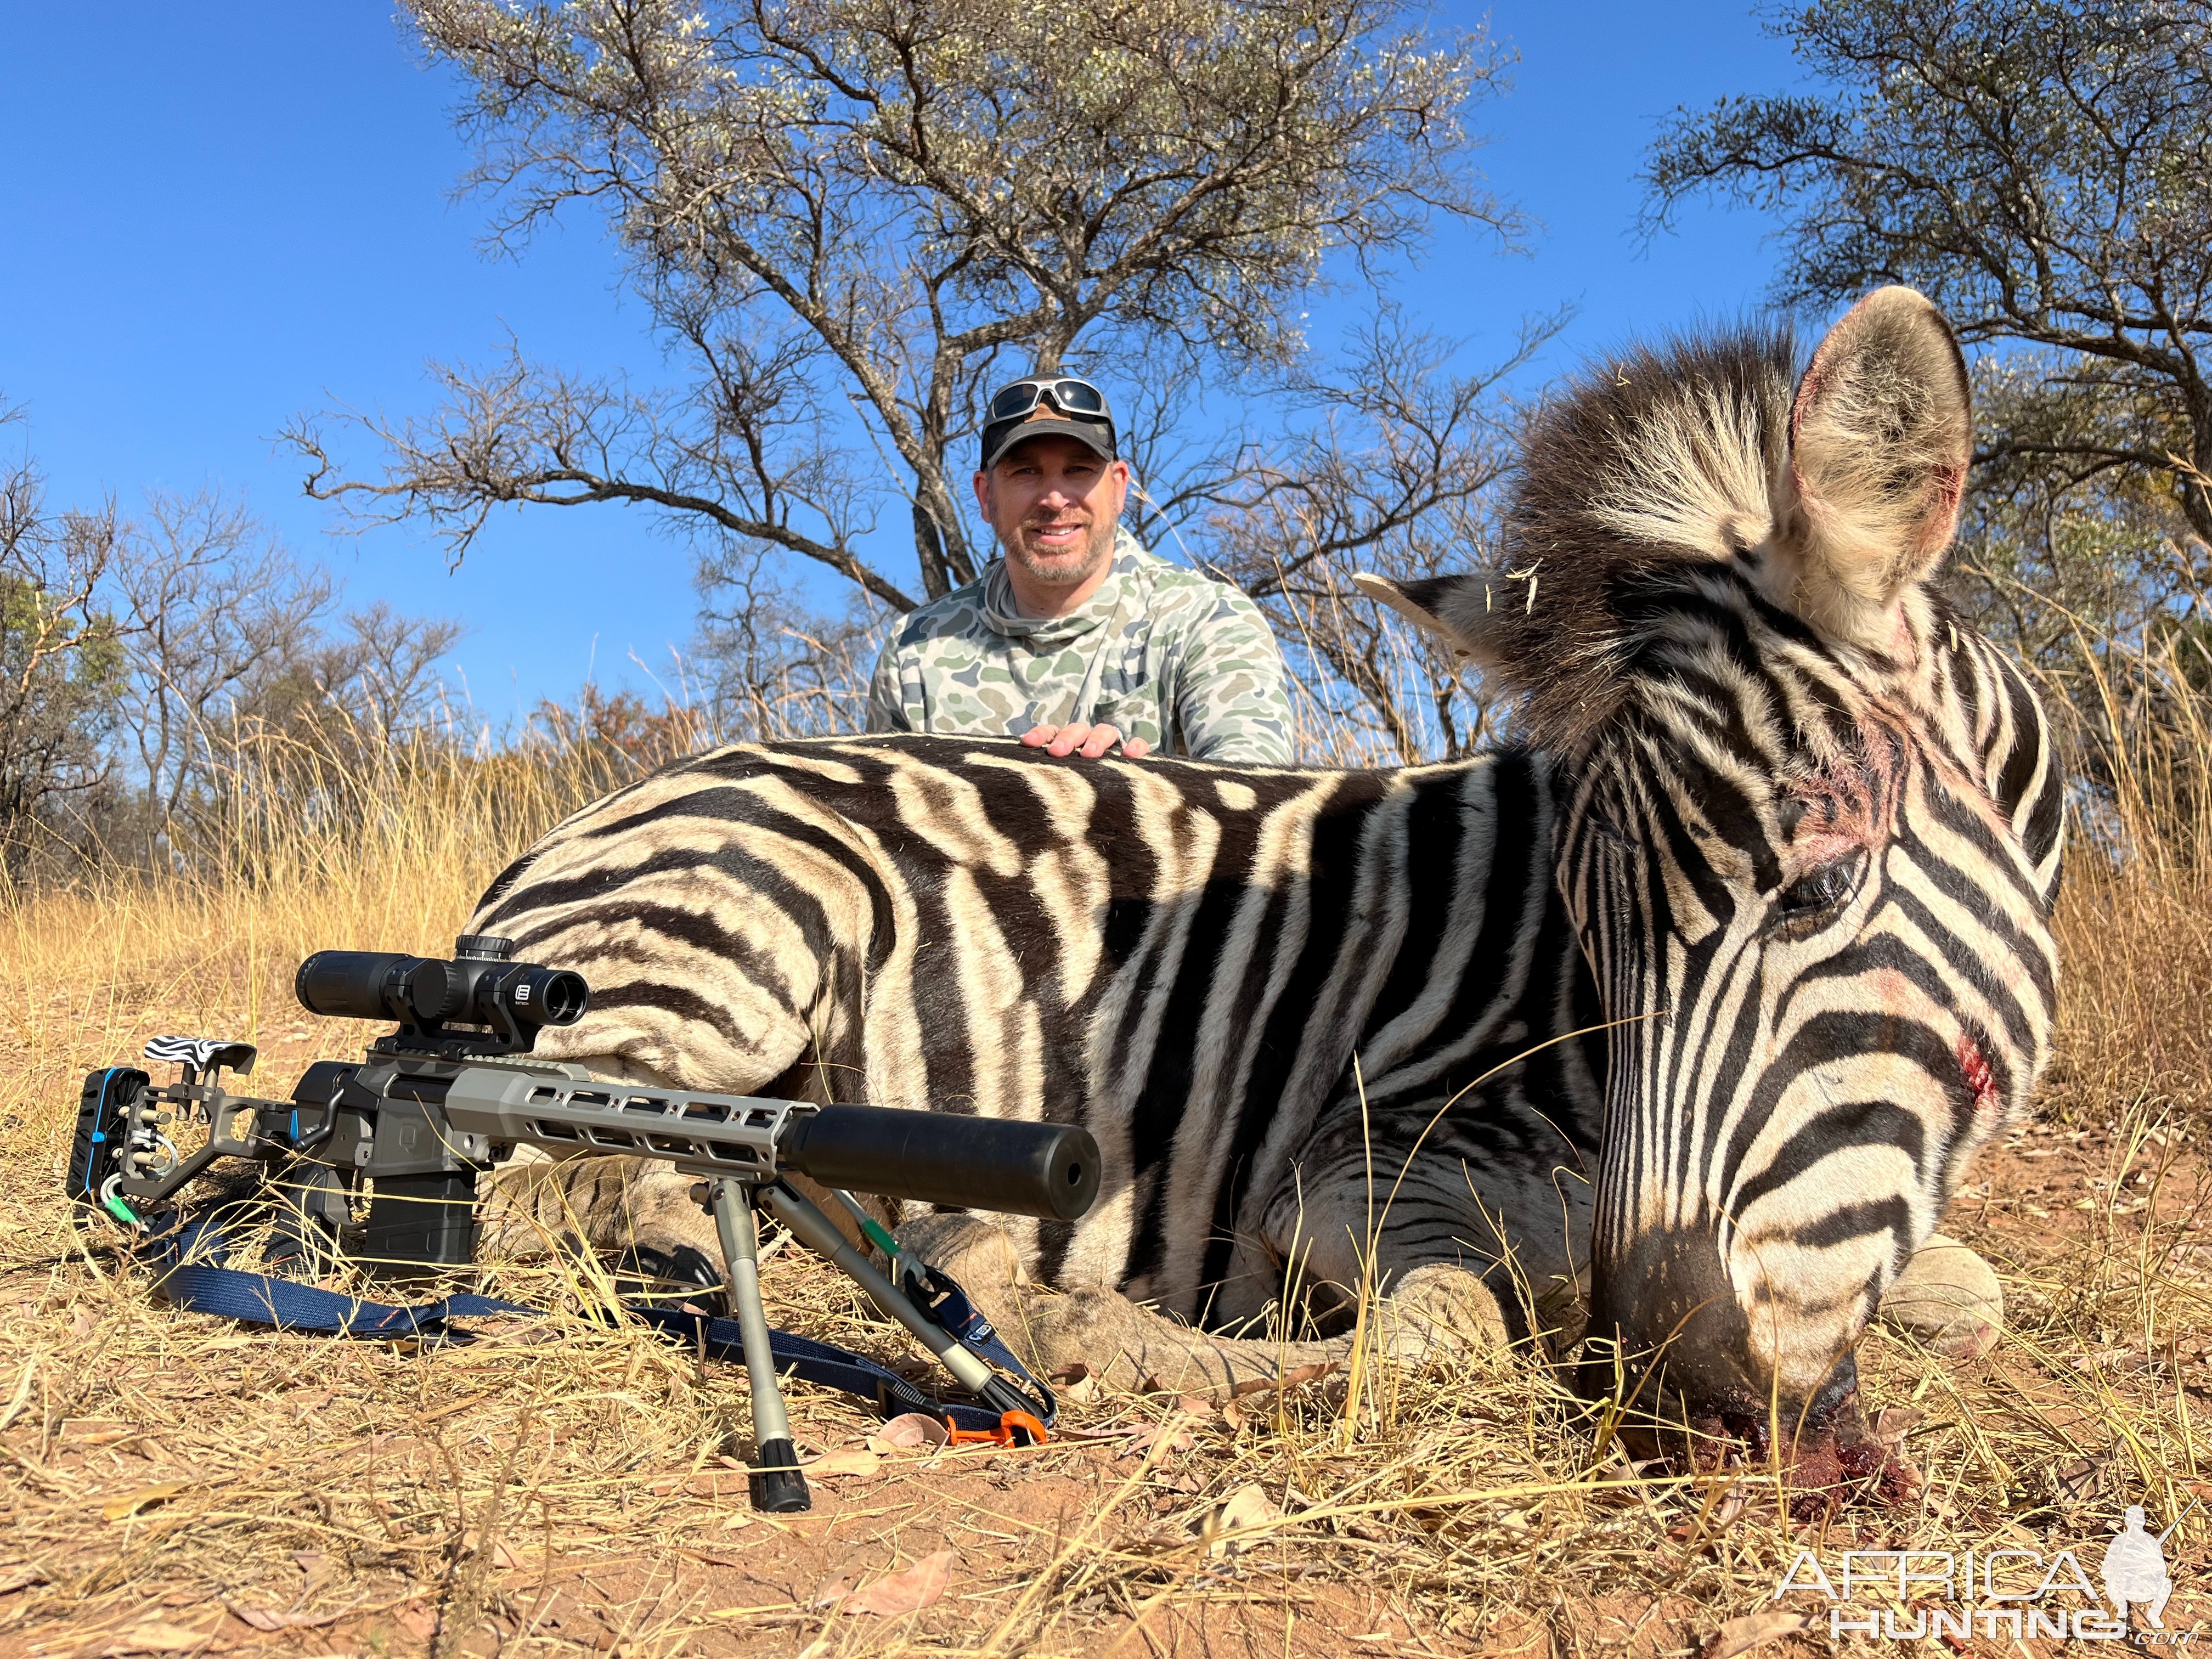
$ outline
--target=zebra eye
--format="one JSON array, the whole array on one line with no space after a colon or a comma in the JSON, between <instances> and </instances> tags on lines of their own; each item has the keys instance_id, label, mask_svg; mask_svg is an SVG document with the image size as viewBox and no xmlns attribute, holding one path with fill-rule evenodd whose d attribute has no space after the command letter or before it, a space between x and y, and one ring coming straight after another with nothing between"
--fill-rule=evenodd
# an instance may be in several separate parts
<instances>
[{"instance_id":1,"label":"zebra eye","mask_svg":"<svg viewBox=\"0 0 2212 1659\"><path fill-rule=\"evenodd\" d=\"M1774 898L1771 921L1777 925L1817 922L1840 908L1856 892L1867 865L1866 853L1856 850L1845 856L1807 872L1779 892Z\"/></svg>"}]
</instances>

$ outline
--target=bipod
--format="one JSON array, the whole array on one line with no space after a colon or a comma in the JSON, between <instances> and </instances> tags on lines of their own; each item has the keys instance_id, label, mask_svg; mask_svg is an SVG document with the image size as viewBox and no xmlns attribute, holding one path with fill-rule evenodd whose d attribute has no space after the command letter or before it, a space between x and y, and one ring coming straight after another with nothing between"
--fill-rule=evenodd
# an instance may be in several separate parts
<instances>
[{"instance_id":1,"label":"bipod","mask_svg":"<svg viewBox=\"0 0 2212 1659\"><path fill-rule=\"evenodd\" d=\"M882 1313L904 1327L999 1422L981 1431L951 1423L954 1441L993 1439L1008 1444L1016 1432L1041 1443L1052 1416L1051 1397L1040 1386L1042 1408L999 1375L969 1345L977 1342L1023 1376L1029 1375L970 1309L964 1313L965 1334L951 1329L936 1315L949 1288L963 1310L968 1305L946 1282L923 1268L919 1278L908 1272L908 1283L933 1300L927 1307L869 1261L822 1210L780 1179L754 1184L720 1174L707 1182L701 1199L714 1214L727 1268L726 1296L740 1332L751 1393L757 1464L750 1479L754 1506L772 1514L809 1509L811 1501L797 1462L760 1291L757 1237L758 1216L763 1211L783 1225L799 1243L830 1262L857 1285ZM871 1224L848 1194L837 1195L888 1251L896 1243Z\"/></svg>"}]
</instances>

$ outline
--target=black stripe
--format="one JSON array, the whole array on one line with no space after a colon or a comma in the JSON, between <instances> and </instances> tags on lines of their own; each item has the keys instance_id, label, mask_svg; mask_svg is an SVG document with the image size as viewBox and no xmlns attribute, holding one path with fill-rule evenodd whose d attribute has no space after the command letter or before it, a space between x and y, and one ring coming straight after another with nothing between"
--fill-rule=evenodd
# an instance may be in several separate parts
<instances>
[{"instance_id":1,"label":"black stripe","mask_svg":"<svg viewBox=\"0 0 2212 1659\"><path fill-rule=\"evenodd\" d=\"M1190 1107L1198 1037L1213 1000L1245 992L1246 985L1221 983L1221 953L1250 883L1261 817L1258 813L1224 814L1209 876L1196 894L1187 934L1156 1031L1144 1086L1133 1105L1127 1128L1134 1174L1145 1183L1145 1195L1130 1241L1124 1278L1158 1273L1166 1248L1164 1216L1173 1175L1168 1166L1177 1133ZM1141 982L1142 994L1149 999L1160 958L1156 952ZM1261 951L1246 968L1247 976L1264 975L1269 963ZM1129 1012L1133 1022L1146 1012L1133 1000ZM1193 1249L1197 1242L1184 1240L1178 1247Z\"/></svg>"},{"instance_id":2,"label":"black stripe","mask_svg":"<svg viewBox=\"0 0 2212 1659\"><path fill-rule=\"evenodd\" d=\"M1232 1030L1249 1030L1251 1019L1264 1015L1266 1023L1240 1099L1221 1103L1228 1146L1198 1278L1201 1288L1217 1285L1230 1267L1238 1215L1253 1175L1255 1158L1273 1121L1283 1089L1299 1056L1324 992L1347 955L1369 948L1364 928L1353 919L1352 905L1369 877L1368 860L1378 858L1388 869L1403 854L1402 842L1367 851L1363 845L1378 808L1388 798L1387 774L1345 778L1314 820L1307 848L1309 917L1297 957L1271 1009L1261 1009L1259 1001L1278 953L1267 948L1280 933L1287 905L1282 895L1271 902L1261 939L1237 1000Z\"/></svg>"},{"instance_id":3,"label":"black stripe","mask_svg":"<svg viewBox=\"0 0 2212 1659\"><path fill-rule=\"evenodd\" d=\"M1764 1197L1783 1188L1835 1152L1856 1146L1898 1147L1906 1152L1919 1169L1926 1158L1925 1131L1917 1115L1884 1100L1838 1102L1806 1121L1762 1170L1735 1185L1731 1202L1739 1222ZM1747 1134L1730 1149L1730 1170L1739 1165L1750 1141Z\"/></svg>"}]
</instances>

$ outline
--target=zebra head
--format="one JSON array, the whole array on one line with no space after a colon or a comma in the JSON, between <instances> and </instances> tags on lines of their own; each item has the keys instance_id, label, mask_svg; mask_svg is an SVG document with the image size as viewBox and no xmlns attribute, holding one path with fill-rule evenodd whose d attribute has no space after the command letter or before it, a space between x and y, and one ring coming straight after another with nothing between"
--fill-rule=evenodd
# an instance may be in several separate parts
<instances>
[{"instance_id":1,"label":"zebra head","mask_svg":"<svg viewBox=\"0 0 2212 1659\"><path fill-rule=\"evenodd\" d=\"M1554 850L1559 882L1613 1025L1591 1255L1590 1382L1641 1389L1638 1410L1753 1440L1852 1421L1853 1349L1885 1290L1936 1224L1974 1151L2023 1105L2049 1054L2057 963L2049 923L2059 862L2060 790L2046 720L2022 675L1959 620L1929 583L1954 531L1972 441L1968 375L1948 323L1919 294L1891 287L1864 299L1821 342L1802 375L1787 333L1747 329L1603 365L1533 424L1500 571L1368 589L1448 636L1514 698L1518 728L1559 758L1566 796Z\"/></svg>"}]
</instances>

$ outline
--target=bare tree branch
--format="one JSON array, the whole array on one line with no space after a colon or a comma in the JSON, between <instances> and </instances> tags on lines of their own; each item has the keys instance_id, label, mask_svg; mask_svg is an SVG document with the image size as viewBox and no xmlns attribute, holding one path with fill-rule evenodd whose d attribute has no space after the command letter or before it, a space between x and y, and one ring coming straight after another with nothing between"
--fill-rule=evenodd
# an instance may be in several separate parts
<instances>
[{"instance_id":1,"label":"bare tree branch","mask_svg":"<svg viewBox=\"0 0 2212 1659\"><path fill-rule=\"evenodd\" d=\"M966 519L965 457L978 388L995 374L1091 359L1193 362L1224 385L1290 369L1304 351L1295 308L1339 253L1367 264L1413 247L1437 211L1515 231L1517 222L1464 170L1461 110L1502 79L1505 58L1480 38L1429 40L1384 0L1152 0L1142 8L1050 0L728 0L698 8L662 0L584 0L558 7L482 0L409 0L426 46L465 74L475 94L462 125L481 146L471 182L495 197L494 243L516 248L546 219L580 205L606 212L690 380L681 392L652 399L510 362L489 372L439 371L447 407L427 422L340 415L384 452L380 472L340 461L313 421L285 434L310 463L309 493L342 503L360 523L428 522L459 559L496 506L633 502L704 528L703 547L733 539L813 560L896 610L910 607L910 586L858 551L887 496L904 498L923 597L973 579L982 563ZM873 445L890 465L869 470L840 459Z\"/></svg>"},{"instance_id":2,"label":"bare tree branch","mask_svg":"<svg viewBox=\"0 0 2212 1659\"><path fill-rule=\"evenodd\" d=\"M2113 397L2106 416L2093 413L2097 399L2053 392L2033 448L1992 436L1990 454L2111 461L2153 477L2200 540L2212 539L2212 493L2190 482L2212 471L2212 4L2206 0L2143 0L2085 6L2063 0L1844 0L1777 15L1771 26L1832 94L1729 98L1703 113L1678 112L1650 155L1648 230L1662 228L1676 203L1705 191L1782 216L1790 252L1782 297L1833 305L1886 281L1916 285L1942 306L1966 340L2040 346L2057 373L2094 364ZM2116 446L2048 417L2078 414L2110 432L2112 410L2125 407L2143 417L2128 441Z\"/></svg>"},{"instance_id":3,"label":"bare tree branch","mask_svg":"<svg viewBox=\"0 0 2212 1659\"><path fill-rule=\"evenodd\" d=\"M1255 598L1285 646L1310 706L1303 712L1320 746L1342 761L1411 763L1465 752L1482 729L1486 712L1448 649L1388 623L1349 580L1358 568L1409 580L1482 562L1492 539L1489 503L1512 453L1512 423L1498 388L1565 325L1567 313L1529 322L1505 360L1474 374L1452 376L1437 367L1455 358L1455 345L1413 329L1387 308L1352 341L1345 362L1328 376L1304 371L1285 377L1279 396L1297 414L1285 430L1257 435L1192 465L1157 509L1164 520L1188 520L1202 562Z\"/></svg>"}]
</instances>

